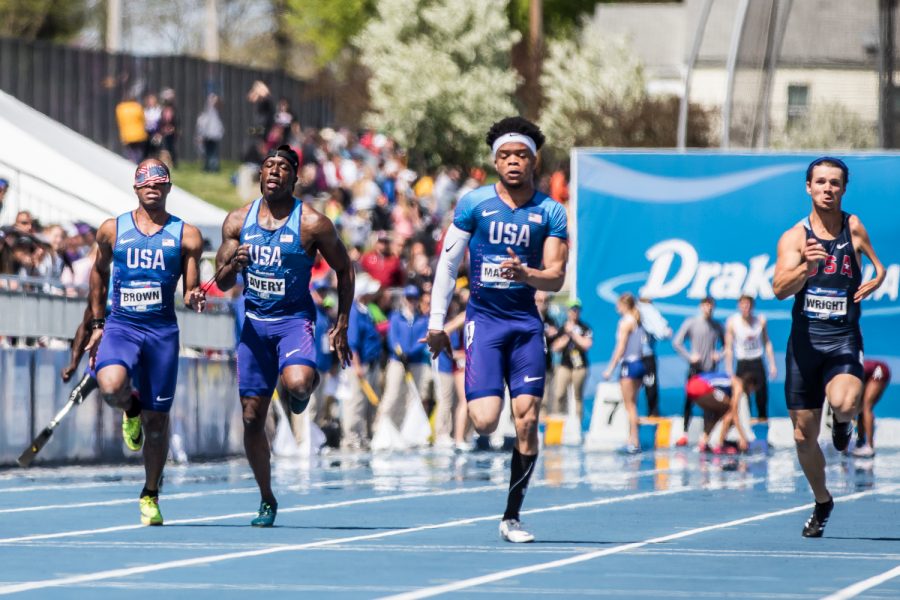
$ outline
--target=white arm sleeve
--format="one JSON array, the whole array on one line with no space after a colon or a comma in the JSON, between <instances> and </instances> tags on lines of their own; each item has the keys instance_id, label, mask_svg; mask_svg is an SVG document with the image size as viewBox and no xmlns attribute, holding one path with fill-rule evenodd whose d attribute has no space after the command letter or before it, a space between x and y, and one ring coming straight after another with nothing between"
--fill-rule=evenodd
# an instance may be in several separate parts
<instances>
[{"instance_id":1,"label":"white arm sleeve","mask_svg":"<svg viewBox=\"0 0 900 600\"><path fill-rule=\"evenodd\" d=\"M471 234L464 231L451 224L444 238L443 247L436 270L432 291L431 312L428 326L429 330L442 330L444 326L447 310L453 295L459 265L464 256Z\"/></svg>"}]
</instances>

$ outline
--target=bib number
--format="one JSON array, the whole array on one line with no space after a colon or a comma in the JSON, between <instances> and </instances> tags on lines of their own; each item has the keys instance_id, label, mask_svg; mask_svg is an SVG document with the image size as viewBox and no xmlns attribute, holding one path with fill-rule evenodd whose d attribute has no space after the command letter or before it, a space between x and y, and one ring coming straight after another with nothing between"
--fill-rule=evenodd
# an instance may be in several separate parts
<instances>
[{"instance_id":1,"label":"bib number","mask_svg":"<svg viewBox=\"0 0 900 600\"><path fill-rule=\"evenodd\" d=\"M247 283L250 290L257 296L262 299L281 298L285 297L285 278L279 278L260 276L252 274L248 274Z\"/></svg>"},{"instance_id":2,"label":"bib number","mask_svg":"<svg viewBox=\"0 0 900 600\"><path fill-rule=\"evenodd\" d=\"M524 284L506 279L502 276L502 270L500 266L503 262L509 258L507 255L486 255L482 257L481 272L481 285L488 288L501 289L519 288L524 287Z\"/></svg>"},{"instance_id":3,"label":"bib number","mask_svg":"<svg viewBox=\"0 0 900 600\"><path fill-rule=\"evenodd\" d=\"M143 312L148 310L152 307L160 306L162 303L162 291L159 285L150 284L138 287L124 287L120 289L119 301L120 307L130 309L137 312Z\"/></svg>"},{"instance_id":4,"label":"bib number","mask_svg":"<svg viewBox=\"0 0 900 600\"><path fill-rule=\"evenodd\" d=\"M804 314L811 319L839 321L845 319L847 314L847 291L838 289L814 287L808 289L804 297Z\"/></svg>"}]
</instances>

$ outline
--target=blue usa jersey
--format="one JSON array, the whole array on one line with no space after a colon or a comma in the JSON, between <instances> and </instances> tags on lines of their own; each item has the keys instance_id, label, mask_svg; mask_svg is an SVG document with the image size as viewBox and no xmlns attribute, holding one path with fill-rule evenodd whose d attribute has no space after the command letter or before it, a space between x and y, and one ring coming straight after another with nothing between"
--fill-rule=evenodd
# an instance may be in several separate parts
<instances>
[{"instance_id":1,"label":"blue usa jersey","mask_svg":"<svg viewBox=\"0 0 900 600\"><path fill-rule=\"evenodd\" d=\"M170 215L163 229L150 236L143 234L136 226L132 213L128 212L118 217L116 238L113 250L113 269L111 279L111 315L116 319L145 324L156 322L161 319L171 322L176 320L174 302L175 291L182 273L182 262L181 251L183 223L179 218Z\"/></svg>"},{"instance_id":2,"label":"blue usa jersey","mask_svg":"<svg viewBox=\"0 0 900 600\"><path fill-rule=\"evenodd\" d=\"M506 248L511 248L526 266L540 269L542 265L544 241L550 236L567 240L566 212L563 206L545 194L536 192L532 199L521 207L513 209L506 205L497 194L495 187L491 185L479 188L465 195L457 205L454 218L454 226L471 234L469 242L471 295L468 306L471 310L499 317L519 316L525 314L538 315L534 300L535 289L523 283L510 281L501 277L500 264L509 258Z\"/></svg>"},{"instance_id":3,"label":"blue usa jersey","mask_svg":"<svg viewBox=\"0 0 900 600\"><path fill-rule=\"evenodd\" d=\"M309 289L313 261L306 252L301 242L300 231L302 208L301 200L294 198L295 205L287 221L277 230L266 230L257 223L261 198L254 201L246 216L240 236L240 244L249 244L250 262L244 273L245 285L244 289L246 317L259 320L278 320L284 318L302 317L315 322L316 310Z\"/></svg>"}]
</instances>

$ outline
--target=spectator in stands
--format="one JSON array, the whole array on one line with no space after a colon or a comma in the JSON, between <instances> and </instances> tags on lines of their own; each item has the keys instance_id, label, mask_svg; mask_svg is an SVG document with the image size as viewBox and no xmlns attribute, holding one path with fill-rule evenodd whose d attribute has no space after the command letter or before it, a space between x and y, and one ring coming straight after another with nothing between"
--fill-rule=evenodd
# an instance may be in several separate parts
<instances>
[{"instance_id":1,"label":"spectator in stands","mask_svg":"<svg viewBox=\"0 0 900 600\"><path fill-rule=\"evenodd\" d=\"M430 294L422 294L416 286L408 285L403 290L403 295L398 309L393 311L389 318L389 327L387 339L389 360L385 373L385 383L384 394L378 409L379 417L390 419L399 429L407 409L407 403L414 401L405 381L407 371L411 374L421 399L425 396L425 390L431 376L431 371L429 367L430 358L424 339L427 332L430 309Z\"/></svg>"},{"instance_id":2,"label":"spectator in stands","mask_svg":"<svg viewBox=\"0 0 900 600\"><path fill-rule=\"evenodd\" d=\"M211 92L207 97L205 108L198 117L196 125L197 137L202 148L204 157L204 172L220 172L219 146L225 134L224 125L218 111L219 97Z\"/></svg>"},{"instance_id":3,"label":"spectator in stands","mask_svg":"<svg viewBox=\"0 0 900 600\"><path fill-rule=\"evenodd\" d=\"M253 123L249 132L251 136L251 146L255 147L257 142L261 140L264 141L274 122L275 108L273 104L270 91L267 85L260 80L256 80L252 85L246 99L254 105L254 116Z\"/></svg>"},{"instance_id":4,"label":"spectator in stands","mask_svg":"<svg viewBox=\"0 0 900 600\"><path fill-rule=\"evenodd\" d=\"M381 363L383 348L383 336L379 333L375 312L378 308L374 302L378 296L380 287L377 281L368 276L361 274L356 279L356 298L350 312L348 328L348 343L352 353L352 370L347 373L350 390L341 409L342 447L351 450L363 450L367 448L371 438L369 428L373 403L378 403L380 385Z\"/></svg>"},{"instance_id":5,"label":"spectator in stands","mask_svg":"<svg viewBox=\"0 0 900 600\"><path fill-rule=\"evenodd\" d=\"M558 412L566 412L568 405L568 389L572 386L577 418L581 421L583 408L583 395L588 369L587 353L592 346L593 336L591 327L581 319L582 303L576 297L568 302L567 317L552 345L552 350L561 353L561 362L555 373L555 387L554 410Z\"/></svg>"},{"instance_id":6,"label":"spectator in stands","mask_svg":"<svg viewBox=\"0 0 900 600\"><path fill-rule=\"evenodd\" d=\"M144 99L144 112L145 130L147 134L147 141L145 151L145 157L158 157L162 146L162 136L159 131L159 123L162 111L162 107L160 106L156 95L152 93L148 93Z\"/></svg>"},{"instance_id":7,"label":"spectator in stands","mask_svg":"<svg viewBox=\"0 0 900 600\"><path fill-rule=\"evenodd\" d=\"M550 313L549 293L538 289L535 294L535 302L543 323L545 342L546 373L542 406L546 406L549 413L557 409L551 403L555 396L554 380L555 376L553 356L557 354L553 349L555 341L560 334L560 330Z\"/></svg>"},{"instance_id":8,"label":"spectator in stands","mask_svg":"<svg viewBox=\"0 0 900 600\"><path fill-rule=\"evenodd\" d=\"M378 232L374 249L363 254L360 260L360 267L384 287L401 287L404 283L404 273L399 256L393 253L391 249L392 236L387 231Z\"/></svg>"},{"instance_id":9,"label":"spectator in stands","mask_svg":"<svg viewBox=\"0 0 900 600\"><path fill-rule=\"evenodd\" d=\"M144 158L148 137L145 127L145 118L143 108L135 98L134 93L130 93L116 106L115 113L121 141L125 148L125 156L136 164L141 162Z\"/></svg>"},{"instance_id":10,"label":"spectator in stands","mask_svg":"<svg viewBox=\"0 0 900 600\"><path fill-rule=\"evenodd\" d=\"M719 351L724 345L724 327L713 318L715 303L713 297L707 296L699 302L700 314L685 320L675 336L672 343L674 349L689 362L688 379L700 373L716 372L721 355ZM687 446L688 439L687 435L691 417L692 405L690 396L686 394L684 408L683 423L684 435L676 442L677 446ZM707 440L705 434L700 441L705 444ZM686 349L685 342L690 343L690 350Z\"/></svg>"},{"instance_id":11,"label":"spectator in stands","mask_svg":"<svg viewBox=\"0 0 900 600\"><path fill-rule=\"evenodd\" d=\"M162 137L162 148L168 155L168 161L174 169L178 167L178 158L176 144L180 126L175 103L175 91L171 88L166 88L161 93L162 109L159 121L159 132Z\"/></svg>"},{"instance_id":12,"label":"spectator in stands","mask_svg":"<svg viewBox=\"0 0 900 600\"><path fill-rule=\"evenodd\" d=\"M9 182L4 178L0 178L0 213L2 213L3 203L4 205L4 200L9 188Z\"/></svg>"}]
</instances>

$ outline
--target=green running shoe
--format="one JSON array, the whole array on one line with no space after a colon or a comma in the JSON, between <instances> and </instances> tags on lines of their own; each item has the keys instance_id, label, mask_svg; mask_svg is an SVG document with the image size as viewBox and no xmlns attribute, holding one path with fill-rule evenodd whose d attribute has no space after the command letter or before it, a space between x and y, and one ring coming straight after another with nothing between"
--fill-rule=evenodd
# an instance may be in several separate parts
<instances>
[{"instance_id":1,"label":"green running shoe","mask_svg":"<svg viewBox=\"0 0 900 600\"><path fill-rule=\"evenodd\" d=\"M140 415L135 417L130 418L123 413L122 431L124 440L127 447L133 451L138 451L142 448L144 439L143 437L141 419Z\"/></svg>"},{"instance_id":2,"label":"green running shoe","mask_svg":"<svg viewBox=\"0 0 900 600\"><path fill-rule=\"evenodd\" d=\"M251 521L251 526L256 527L273 527L277 511L277 502L270 504L262 500L257 515L258 516Z\"/></svg>"},{"instance_id":3,"label":"green running shoe","mask_svg":"<svg viewBox=\"0 0 900 600\"><path fill-rule=\"evenodd\" d=\"M144 496L140 498L141 521L143 525L152 526L159 526L163 525L163 518L160 511L157 497Z\"/></svg>"}]
</instances>

